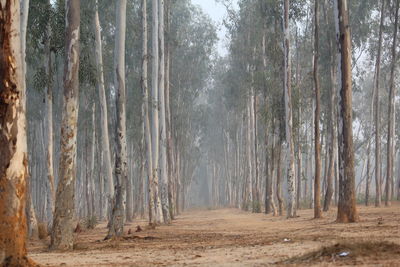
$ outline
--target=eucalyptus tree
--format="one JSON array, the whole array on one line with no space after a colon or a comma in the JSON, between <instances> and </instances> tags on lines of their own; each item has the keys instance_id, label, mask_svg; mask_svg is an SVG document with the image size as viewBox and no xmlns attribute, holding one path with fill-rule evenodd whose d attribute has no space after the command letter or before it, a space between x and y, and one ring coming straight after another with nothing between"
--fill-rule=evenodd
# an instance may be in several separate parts
<instances>
[{"instance_id":1,"label":"eucalyptus tree","mask_svg":"<svg viewBox=\"0 0 400 267\"><path fill-rule=\"evenodd\" d=\"M158 0L152 0L152 63L151 92L151 115L151 126L152 170L151 175L152 177L150 186L154 187L153 188L154 195L155 215L155 223L161 223L163 217L161 204L159 192L159 101L158 97L159 77L159 11Z\"/></svg>"},{"instance_id":2,"label":"eucalyptus tree","mask_svg":"<svg viewBox=\"0 0 400 267\"><path fill-rule=\"evenodd\" d=\"M58 249L69 250L73 248L73 221L75 213L74 201L75 197L76 161L76 150L78 111L79 81L78 73L79 71L79 51L80 29L80 1L66 0L66 17L65 21L66 27L65 62L64 67L64 100L62 116L61 141L61 156L59 170L59 180L57 188L56 200L52 231L51 236L51 249Z\"/></svg>"},{"instance_id":3,"label":"eucalyptus tree","mask_svg":"<svg viewBox=\"0 0 400 267\"><path fill-rule=\"evenodd\" d=\"M0 75L2 82L0 88L0 104L2 108L0 114L0 149L2 156L0 160L0 185L3 190L0 199L0 228L1 232L0 241L0 264L4 266L34 266L34 263L27 258L26 241L27 234L26 215L25 211L28 171L26 120L25 68L25 44L20 43L25 39L24 31L22 37L18 33L26 24L27 9L22 9L23 17L21 18L19 1L1 1L0 6L0 28L2 33L1 44L1 62Z\"/></svg>"},{"instance_id":4,"label":"eucalyptus tree","mask_svg":"<svg viewBox=\"0 0 400 267\"><path fill-rule=\"evenodd\" d=\"M339 78L339 89L340 89L338 102L339 104L339 121L338 125L339 147L339 197L337 219L338 222L355 222L359 219L356 207L355 190L354 152L353 143L352 116L352 87L351 48L351 41L349 19L349 12L347 0L334 0L335 22L338 52L337 51L338 63L338 72L341 74Z\"/></svg>"},{"instance_id":5,"label":"eucalyptus tree","mask_svg":"<svg viewBox=\"0 0 400 267\"><path fill-rule=\"evenodd\" d=\"M291 58L290 39L289 16L289 0L284 0L283 10L283 24L284 38L283 42L284 52L284 70L285 76L284 80L284 84L285 112L285 116L286 140L288 148L288 155L287 182L288 198L287 211L287 217L292 218L296 216L295 193L296 195L295 185L294 148L292 126L293 128L292 109L292 103L291 80Z\"/></svg>"},{"instance_id":6,"label":"eucalyptus tree","mask_svg":"<svg viewBox=\"0 0 400 267\"><path fill-rule=\"evenodd\" d=\"M167 224L171 223L171 218L169 205L168 188L169 190L168 181L169 181L167 165L167 137L166 114L165 85L165 44L164 11L165 9L164 4L164 0L159 0L158 6L159 10L158 14L159 18L158 23L159 23L158 28L159 32L158 36L159 50L159 74L158 83L159 81L158 90L159 90L158 97L158 102L160 105L160 119L160 160L161 168L160 166L161 184L161 202L163 218L163 222Z\"/></svg>"},{"instance_id":7,"label":"eucalyptus tree","mask_svg":"<svg viewBox=\"0 0 400 267\"><path fill-rule=\"evenodd\" d=\"M107 196L106 200L107 204L105 206L107 215L111 210L112 198L114 195L114 183L112 167L111 162L111 157L109 136L108 127L108 112L106 95L105 90L104 72L102 50L103 52L102 45L101 30L99 17L98 10L98 4L96 0L95 7L94 23L95 35L95 51L97 70L97 83L99 99L100 112L101 140L103 155L104 172L106 183L107 193L106 191ZM100 217L103 217L102 210L103 212L103 203L100 203L101 207L100 211L101 211Z\"/></svg>"},{"instance_id":8,"label":"eucalyptus tree","mask_svg":"<svg viewBox=\"0 0 400 267\"><path fill-rule=\"evenodd\" d=\"M318 67L319 51L319 1L315 0L314 21L314 68L313 72L314 76L315 96L315 118L314 127L315 133L314 138L315 146L314 144L315 154L315 171L314 196L314 218L321 218L321 206L320 202L321 192L320 186L321 164L321 160L320 129L320 88Z\"/></svg>"},{"instance_id":9,"label":"eucalyptus tree","mask_svg":"<svg viewBox=\"0 0 400 267\"><path fill-rule=\"evenodd\" d=\"M126 218L126 195L127 173L127 158L126 123L126 99L125 76L125 43L126 21L126 0L117 0L116 17L116 33L115 44L114 67L114 83L117 93L117 122L118 124L116 138L117 149L116 154L115 168L116 184L112 210L108 232L106 239L116 236L121 236L123 233L123 229Z\"/></svg>"},{"instance_id":10,"label":"eucalyptus tree","mask_svg":"<svg viewBox=\"0 0 400 267\"><path fill-rule=\"evenodd\" d=\"M389 92L388 117L387 157L387 168L385 193L385 205L390 207L390 203L392 196L392 189L391 191L393 181L394 157L394 143L394 139L395 131L394 133L395 115L395 81L394 83L397 55L397 36L398 30L399 10L399 6L400 0L395 0L395 19L394 26L392 47L391 52L391 65L390 69Z\"/></svg>"},{"instance_id":11,"label":"eucalyptus tree","mask_svg":"<svg viewBox=\"0 0 400 267\"><path fill-rule=\"evenodd\" d=\"M380 132L380 102L379 98L380 92L379 86L380 80L380 72L381 68L380 66L381 62L382 40L384 21L385 4L385 0L381 0L380 20L379 33L378 48L376 58L374 77L374 86L373 88L374 102L373 106L374 110L374 119L375 141L375 185L376 189L375 202L375 206L379 207L381 204L381 169L381 163Z\"/></svg>"}]
</instances>

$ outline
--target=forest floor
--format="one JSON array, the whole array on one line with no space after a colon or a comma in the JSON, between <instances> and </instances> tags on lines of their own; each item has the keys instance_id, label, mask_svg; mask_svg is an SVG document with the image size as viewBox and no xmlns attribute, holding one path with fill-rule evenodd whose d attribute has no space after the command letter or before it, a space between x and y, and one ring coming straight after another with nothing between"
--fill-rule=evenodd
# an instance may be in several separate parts
<instances>
[{"instance_id":1,"label":"forest floor","mask_svg":"<svg viewBox=\"0 0 400 267\"><path fill-rule=\"evenodd\" d=\"M284 217L274 217L270 215L250 213L235 209L201 210L188 211L177 217L173 224L168 226L160 226L155 229L146 229L146 221L136 221L125 226L126 233L122 240L102 241L106 234L106 224L101 224L92 230L86 230L76 235L76 246L72 252L52 252L47 249L50 240L34 241L29 242L30 257L42 266L338 266L352 265L367 266L400 266L400 203L394 203L390 208L359 207L361 222L346 224L335 223L336 207L324 215L322 219L314 220L312 210L298 210L298 218L288 220ZM139 224L144 231L134 232ZM128 234L130 228L132 233Z\"/></svg>"}]
</instances>

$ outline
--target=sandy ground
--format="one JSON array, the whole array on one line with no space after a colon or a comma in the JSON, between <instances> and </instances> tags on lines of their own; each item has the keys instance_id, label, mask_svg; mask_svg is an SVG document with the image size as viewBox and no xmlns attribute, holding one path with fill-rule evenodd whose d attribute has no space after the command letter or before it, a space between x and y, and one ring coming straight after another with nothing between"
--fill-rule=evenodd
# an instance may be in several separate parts
<instances>
[{"instance_id":1,"label":"sandy ground","mask_svg":"<svg viewBox=\"0 0 400 267\"><path fill-rule=\"evenodd\" d=\"M68 252L52 252L47 249L50 240L29 242L30 257L44 266L271 266L293 265L298 266L343 266L348 265L371 266L400 266L400 203L394 203L391 208L359 207L361 219L360 223L344 224L335 223L336 208L324 214L324 218L316 220L312 219L312 210L298 210L299 218L287 220L283 217L275 217L263 214L254 214L235 209L201 210L186 212L178 217L171 225L158 227L154 230L145 229L146 221L137 221L125 227L127 233L130 228L131 234L126 233L123 240L102 241L107 231L105 225L101 224L94 229L77 234L75 251ZM362 247L360 251L341 245L346 243L353 244L358 243ZM321 254L323 247L336 246L336 251L328 250ZM317 252L310 257L296 258L311 252ZM137 224L143 228L143 232L135 232ZM381 246L379 242L391 242L390 246ZM349 252L349 256L339 257L341 252ZM378 243L368 247L373 241Z\"/></svg>"}]
</instances>

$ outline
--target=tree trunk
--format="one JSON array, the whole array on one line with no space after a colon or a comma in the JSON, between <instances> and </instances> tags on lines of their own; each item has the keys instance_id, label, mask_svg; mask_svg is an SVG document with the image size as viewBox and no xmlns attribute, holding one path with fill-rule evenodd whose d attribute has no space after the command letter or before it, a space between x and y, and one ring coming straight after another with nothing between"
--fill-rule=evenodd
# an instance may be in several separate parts
<instances>
[{"instance_id":1,"label":"tree trunk","mask_svg":"<svg viewBox=\"0 0 400 267\"><path fill-rule=\"evenodd\" d=\"M289 0L284 0L284 17L283 21L284 37L283 48L284 46L284 81L285 111L286 133L286 140L289 152L287 174L287 187L288 193L287 214L287 218L294 218L296 215L296 206L295 199L296 192L294 160L295 162L294 151L293 137L292 126L292 111L291 88L291 64L290 41L289 16Z\"/></svg>"},{"instance_id":2,"label":"tree trunk","mask_svg":"<svg viewBox=\"0 0 400 267\"><path fill-rule=\"evenodd\" d=\"M142 86L144 106L144 114L145 137L147 161L148 190L149 190L148 196L149 206L149 224L153 226L156 222L155 211L153 178L152 146L150 122L149 106L149 102L151 103L149 98L148 81L148 58L149 58L147 45L148 41L147 18L147 0L143 0L142 3L142 35L143 33L142 42Z\"/></svg>"},{"instance_id":3,"label":"tree trunk","mask_svg":"<svg viewBox=\"0 0 400 267\"><path fill-rule=\"evenodd\" d=\"M75 216L75 184L77 167L76 166L76 153L78 110L79 80L79 50L80 28L80 0L75 1L66 0L66 34L64 76L64 101L62 115L61 138L61 156L59 166L59 179L58 183L52 232L51 237L51 249L69 250L73 248L73 220Z\"/></svg>"},{"instance_id":4,"label":"tree trunk","mask_svg":"<svg viewBox=\"0 0 400 267\"><path fill-rule=\"evenodd\" d=\"M276 192L278 203L278 208L279 216L282 216L283 214L284 204L283 206L282 189L282 174L281 165L282 157L281 153L282 149L282 142L280 139L278 142L277 162L277 171ZM279 137L278 137L279 139L281 138Z\"/></svg>"},{"instance_id":5,"label":"tree trunk","mask_svg":"<svg viewBox=\"0 0 400 267\"><path fill-rule=\"evenodd\" d=\"M333 193L333 184L335 176L335 165L337 150L336 152L337 143L336 114L336 97L335 99L336 91L336 82L335 59L333 49L333 44L330 30L328 33L329 56L330 62L330 94L329 111L330 125L329 129L330 133L329 158L329 164L327 178L327 187L325 195L323 211L328 211L330 207L332 199ZM330 22L327 13L327 2L325 1L323 6L326 25L328 26Z\"/></svg>"},{"instance_id":6,"label":"tree trunk","mask_svg":"<svg viewBox=\"0 0 400 267\"><path fill-rule=\"evenodd\" d=\"M339 143L339 198L337 218L337 222L355 222L359 219L356 207L355 188L354 155L352 125L352 91L351 46L351 41L349 19L349 13L347 0L334 0L335 19L335 23L337 35L338 59L338 72L341 73L339 86L340 90L338 102L339 106L338 113L339 111Z\"/></svg>"},{"instance_id":7,"label":"tree trunk","mask_svg":"<svg viewBox=\"0 0 400 267\"><path fill-rule=\"evenodd\" d=\"M251 95L248 100L247 113L247 121L248 125L247 132L247 157L248 169L247 186L246 184L247 195L245 205L245 210L249 210L253 205L253 169L252 158L251 131L252 127L251 120Z\"/></svg>"},{"instance_id":8,"label":"tree trunk","mask_svg":"<svg viewBox=\"0 0 400 267\"><path fill-rule=\"evenodd\" d=\"M111 156L109 139L108 124L108 113L104 82L103 70L102 47L100 25L98 11L97 0L96 1L96 7L94 19L95 29L95 43L97 71L98 77L97 76L98 88L99 99L100 105L100 126L102 134L102 147L103 159L104 175L106 182L106 192L107 196L106 199L107 203L106 208L106 213L109 218L112 204L112 198L114 195L114 182L112 166L111 161Z\"/></svg>"},{"instance_id":9,"label":"tree trunk","mask_svg":"<svg viewBox=\"0 0 400 267\"><path fill-rule=\"evenodd\" d=\"M49 22L46 26L45 49L46 53L44 63L45 61L45 69L47 81L46 86L47 86L46 90L47 124L47 137L48 141L47 148L47 173L49 189L48 191L47 200L48 201L47 218L49 224L51 223L53 212L54 214L55 190L54 174L53 161L53 123L53 103L52 80L52 69L50 40L51 32L51 28ZM48 0L48 4L50 7L50 0Z\"/></svg>"},{"instance_id":10,"label":"tree trunk","mask_svg":"<svg viewBox=\"0 0 400 267\"><path fill-rule=\"evenodd\" d=\"M113 201L113 206L108 232L106 239L116 236L121 236L123 233L123 229L126 217L126 195L127 173L126 120L126 111L125 106L126 100L125 77L125 42L126 20L126 0L118 0L116 11L116 34L115 41L114 64L114 85L116 89L117 128L116 137L116 143L117 145L115 163L115 174L116 178L115 195Z\"/></svg>"},{"instance_id":11,"label":"tree trunk","mask_svg":"<svg viewBox=\"0 0 400 267\"><path fill-rule=\"evenodd\" d=\"M392 184L394 164L394 149L395 143L394 136L395 126L394 128L395 120L395 87L394 78L396 66L396 54L397 42L398 20L399 6L400 0L397 0L395 10L395 18L393 38L392 51L392 58L390 75L389 86L390 87L389 94L388 121L387 156L387 164L386 187L386 191L385 206L390 206L391 202Z\"/></svg>"},{"instance_id":12,"label":"tree trunk","mask_svg":"<svg viewBox=\"0 0 400 267\"><path fill-rule=\"evenodd\" d=\"M385 8L385 0L382 0L381 9L381 13L379 33L378 48L376 62L375 66L374 85L374 106L375 128L375 173L376 195L375 206L377 207L381 206L382 191L381 188L381 159L380 136L380 112L379 93L380 73L381 53L382 49L383 29L385 16L384 12Z\"/></svg>"},{"instance_id":13,"label":"tree trunk","mask_svg":"<svg viewBox=\"0 0 400 267\"><path fill-rule=\"evenodd\" d=\"M159 170L159 107L158 103L159 71L159 42L155 40L159 40L159 18L158 11L159 13L158 2L160 0L152 0L152 60L152 73L151 108L152 112L151 121L151 134L152 162L153 168L151 173L152 177L152 186L154 191L155 219L155 223L160 223L163 221L163 217L162 210L159 193L159 176L158 178Z\"/></svg>"},{"instance_id":14,"label":"tree trunk","mask_svg":"<svg viewBox=\"0 0 400 267\"><path fill-rule=\"evenodd\" d=\"M21 49L23 73L23 79L22 83L26 92L26 59L25 61L26 53L26 38L27 26L29 11L29 6L30 0L21 0L20 3L20 17L21 45ZM27 190L26 203L26 211L28 230L28 237L37 237L38 233L38 227L36 215L33 205L32 196L32 186L29 178L26 186ZM31 178L30 174L27 175Z\"/></svg>"},{"instance_id":15,"label":"tree trunk","mask_svg":"<svg viewBox=\"0 0 400 267\"><path fill-rule=\"evenodd\" d=\"M158 101L160 105L160 148L160 161L161 165L160 171L161 177L161 202L163 217L163 222L167 224L171 222L170 210L169 209L168 186L169 176L168 178L167 159L167 143L166 116L165 93L165 57L164 22L164 0L159 0L159 19L158 23L159 29L159 72Z\"/></svg>"},{"instance_id":16,"label":"tree trunk","mask_svg":"<svg viewBox=\"0 0 400 267\"><path fill-rule=\"evenodd\" d=\"M315 97L315 106L314 129L315 133L314 137L315 149L315 166L314 189L314 218L321 218L321 205L320 201L321 195L320 179L321 173L321 155L320 132L320 127L319 123L320 117L320 89L318 68L319 50L319 0L315 0L315 10L314 15L315 15L314 50L314 75Z\"/></svg>"},{"instance_id":17,"label":"tree trunk","mask_svg":"<svg viewBox=\"0 0 400 267\"><path fill-rule=\"evenodd\" d=\"M169 188L168 192L169 196L168 195L169 200L170 212L171 219L174 219L174 212L175 208L173 188L173 184L175 180L173 176L175 164L173 154L173 147L172 132L171 128L172 126L170 106L170 73L171 57L170 40L169 36L170 32L171 8L171 0L165 0L165 11L166 33L167 39L165 43L165 102L166 122L167 144L167 159L168 176L169 180L168 182Z\"/></svg>"},{"instance_id":18,"label":"tree trunk","mask_svg":"<svg viewBox=\"0 0 400 267\"><path fill-rule=\"evenodd\" d=\"M0 77L2 82L0 88L0 188L2 188L0 196L0 266L34 266L33 262L27 259L26 241L27 233L26 215L25 211L28 168L26 125L25 109L26 105L25 82L25 45L21 46L21 38L19 34L12 34L20 32L20 1L1 1L0 6L0 28L1 32L0 45ZM22 11L26 11L23 4Z\"/></svg>"}]
</instances>

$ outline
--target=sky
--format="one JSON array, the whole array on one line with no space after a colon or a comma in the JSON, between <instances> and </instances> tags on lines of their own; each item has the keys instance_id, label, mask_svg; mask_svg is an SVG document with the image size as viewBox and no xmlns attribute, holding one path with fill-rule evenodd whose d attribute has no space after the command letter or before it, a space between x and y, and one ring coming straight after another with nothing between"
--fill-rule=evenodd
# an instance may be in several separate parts
<instances>
[{"instance_id":1,"label":"sky","mask_svg":"<svg viewBox=\"0 0 400 267\"><path fill-rule=\"evenodd\" d=\"M218 53L222 56L226 55L228 51L227 50L226 29L223 25L223 20L226 15L226 10L224 6L222 4L218 3L217 4L215 0L191 0L194 5L200 6L204 12L204 13L208 14L215 23L217 27L218 31L218 36L219 40L218 47ZM237 0L233 0L232 2L236 4Z\"/></svg>"}]
</instances>

